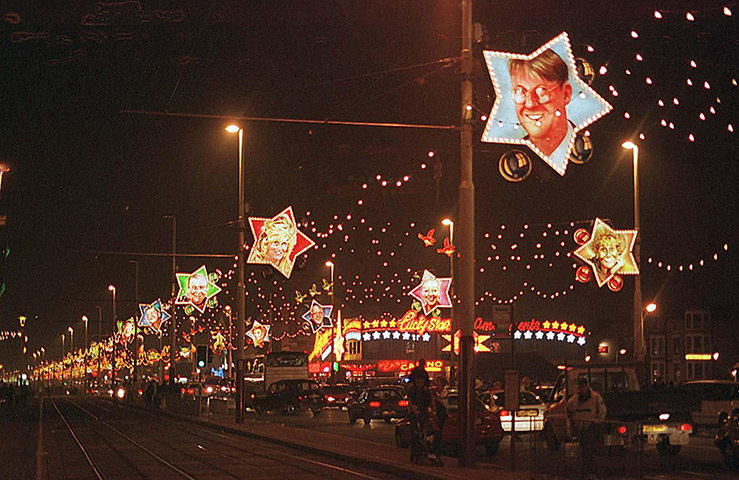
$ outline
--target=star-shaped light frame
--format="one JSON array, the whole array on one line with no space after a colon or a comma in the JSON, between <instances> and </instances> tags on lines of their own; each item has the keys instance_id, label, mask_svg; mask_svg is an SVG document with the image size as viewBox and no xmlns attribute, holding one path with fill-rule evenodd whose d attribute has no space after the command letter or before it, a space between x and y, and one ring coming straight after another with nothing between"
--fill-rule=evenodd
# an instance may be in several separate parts
<instances>
[{"instance_id":1,"label":"star-shaped light frame","mask_svg":"<svg viewBox=\"0 0 739 480\"><path fill-rule=\"evenodd\" d=\"M311 248L315 246L315 242L297 228L292 206L290 206L272 218L250 217L248 219L251 231L254 239L254 243L247 258L247 263L254 264L266 264L271 265L286 277L290 278L296 259L299 256ZM287 256L284 262L277 262L264 258L258 246L264 228L265 222L270 221L275 222L281 220L287 219L290 232L289 235L294 237L295 242L293 247L287 252Z\"/></svg>"},{"instance_id":2,"label":"star-shaped light frame","mask_svg":"<svg viewBox=\"0 0 739 480\"><path fill-rule=\"evenodd\" d=\"M592 233L588 241L576 249L573 254L589 265L594 274L598 287L602 287L605 284L615 275L639 275L639 269L633 254L633 248L638 234L638 230L615 230L599 218L596 218L593 227ZM597 261L597 244L602 236L609 235L614 236L623 242L624 248L618 257L619 264L608 272L602 272Z\"/></svg>"},{"instance_id":3,"label":"star-shaped light frame","mask_svg":"<svg viewBox=\"0 0 739 480\"><path fill-rule=\"evenodd\" d=\"M207 266L203 265L192 273L176 273L177 282L179 286L179 291L175 301L175 305L191 305L201 313L204 313L205 309L211 299L223 290L209 279L206 267ZM187 296L188 288L188 282L191 277L196 275L198 276L203 275L207 280L206 300L199 306L192 302Z\"/></svg>"},{"instance_id":4,"label":"star-shaped light frame","mask_svg":"<svg viewBox=\"0 0 739 480\"><path fill-rule=\"evenodd\" d=\"M324 327L328 327L329 328L333 327L333 322L331 318L331 314L333 310L333 305L323 305L314 299L313 299L308 311L303 314L301 318L302 318L309 324L311 328L313 333L315 333L319 330ZM315 305L323 310L324 317L321 325L317 325L311 318L311 313Z\"/></svg>"},{"instance_id":5,"label":"star-shaped light frame","mask_svg":"<svg viewBox=\"0 0 739 480\"><path fill-rule=\"evenodd\" d=\"M261 348L263 347L265 342L270 342L269 333L272 325L264 324L255 319L251 327L245 334L252 340L252 342L256 347Z\"/></svg>"},{"instance_id":6,"label":"star-shaped light frame","mask_svg":"<svg viewBox=\"0 0 739 480\"><path fill-rule=\"evenodd\" d=\"M418 285L409 292L409 295L413 297L421 303L423 309L424 315L429 315L437 308L452 308L452 303L449 291L451 286L452 278L447 278L437 277L427 270L424 270L420 284ZM423 285L429 281L437 281L439 285L439 294L437 302L435 305L429 305L423 295Z\"/></svg>"},{"instance_id":7,"label":"star-shaped light frame","mask_svg":"<svg viewBox=\"0 0 739 480\"><path fill-rule=\"evenodd\" d=\"M150 304L139 304L139 308L140 316L138 322L138 326L144 328L149 328L157 334L161 335L161 328L164 323L171 318L171 315L163 309L162 304L160 299L158 299ZM146 316L146 311L153 308L159 313L159 318L157 322L153 323L148 320Z\"/></svg>"},{"instance_id":8,"label":"star-shaped light frame","mask_svg":"<svg viewBox=\"0 0 739 480\"><path fill-rule=\"evenodd\" d=\"M524 145L529 147L561 176L565 174L571 152L574 146L576 134L612 110L612 106L579 77L567 32L563 32L529 55L517 54L507 52L489 51L483 52L496 95L495 101L482 136L482 142ZM565 109L566 118L573 124L571 134L561 141L567 143L567 149L556 148L550 156L546 154L527 138L527 133L518 120L516 113L516 107L512 97L512 81L507 67L510 59L531 60L550 49L566 63L569 73L568 81L572 87L572 97Z\"/></svg>"}]
</instances>

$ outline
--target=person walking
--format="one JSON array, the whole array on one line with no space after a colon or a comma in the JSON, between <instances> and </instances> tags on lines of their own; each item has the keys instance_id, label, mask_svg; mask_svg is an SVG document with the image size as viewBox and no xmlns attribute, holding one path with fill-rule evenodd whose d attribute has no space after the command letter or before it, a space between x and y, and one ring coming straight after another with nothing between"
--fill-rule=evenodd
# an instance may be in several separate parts
<instances>
[{"instance_id":1,"label":"person walking","mask_svg":"<svg viewBox=\"0 0 739 480\"><path fill-rule=\"evenodd\" d=\"M435 378L431 390L434 403L434 409L436 416L436 430L432 450L433 455L435 456L436 464L440 466L443 464L441 458L441 453L443 441L443 429L448 417L448 382L446 377L440 376Z\"/></svg>"},{"instance_id":2,"label":"person walking","mask_svg":"<svg viewBox=\"0 0 739 480\"><path fill-rule=\"evenodd\" d=\"M577 393L571 396L566 405L567 414L572 426L573 433L579 440L582 464L582 471L586 478L594 478L595 468L595 457L603 443L601 423L606 418L606 406L601 395L590 388L587 378L582 377L577 379Z\"/></svg>"},{"instance_id":3,"label":"person walking","mask_svg":"<svg viewBox=\"0 0 739 480\"><path fill-rule=\"evenodd\" d=\"M411 436L410 454L410 461L415 464L425 465L430 464L429 456L431 453L431 444L429 446L428 435L431 424L431 416L434 412L433 411L434 402L429 387L428 377L423 375L418 368L411 373L411 385L408 395L408 406L412 437Z\"/></svg>"}]
</instances>

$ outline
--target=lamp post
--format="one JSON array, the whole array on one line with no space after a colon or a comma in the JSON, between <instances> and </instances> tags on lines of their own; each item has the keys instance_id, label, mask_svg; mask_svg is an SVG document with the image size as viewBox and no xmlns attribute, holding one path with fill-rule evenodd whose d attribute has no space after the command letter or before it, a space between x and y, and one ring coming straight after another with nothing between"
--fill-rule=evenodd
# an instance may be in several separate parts
<instances>
[{"instance_id":1,"label":"lamp post","mask_svg":"<svg viewBox=\"0 0 739 480\"><path fill-rule=\"evenodd\" d=\"M334 270L335 266L332 261L325 262L325 266L330 269L330 276L331 288L329 293L332 308L331 310L333 314L335 309L334 300ZM335 373L334 375L333 362L330 368L330 377L331 381L335 381ZM333 331L331 345L334 346L336 333L334 329ZM336 348L332 348L333 357L336 362L337 359L335 349Z\"/></svg>"},{"instance_id":2,"label":"lamp post","mask_svg":"<svg viewBox=\"0 0 739 480\"><path fill-rule=\"evenodd\" d=\"M70 387L73 383L73 370L74 354L74 350L73 335L74 331L72 327L70 326L69 325L68 330L70 334L70 352L72 355L70 363Z\"/></svg>"},{"instance_id":3,"label":"lamp post","mask_svg":"<svg viewBox=\"0 0 739 480\"><path fill-rule=\"evenodd\" d=\"M450 277L452 280L450 288L450 294L452 302L452 306L450 310L451 324L451 335L454 336L456 332L456 323L454 317L454 269L454 253L449 258L449 265ZM454 386L455 382L454 368L455 364L455 353L452 348L450 355L450 370L449 377L450 388ZM454 245L454 221L448 218L444 218L441 223L444 225L449 227L449 241L450 245Z\"/></svg>"},{"instance_id":4,"label":"lamp post","mask_svg":"<svg viewBox=\"0 0 739 480\"><path fill-rule=\"evenodd\" d=\"M85 331L84 352L84 393L87 394L88 386L87 370L88 358L88 320L89 320L87 316L83 314L82 319L84 326Z\"/></svg>"},{"instance_id":5,"label":"lamp post","mask_svg":"<svg viewBox=\"0 0 739 480\"><path fill-rule=\"evenodd\" d=\"M634 337L634 358L637 368L645 361L645 347L643 326L644 322L641 286L641 275L636 275L633 301L634 315L634 323L633 327ZM637 265L641 264L640 250L641 236L640 225L639 202L638 162L639 156L639 147L631 141L627 141L622 144L623 148L631 150L633 158L634 223L637 231L637 237L634 250L634 255ZM643 377L645 366L641 365L641 376Z\"/></svg>"},{"instance_id":6,"label":"lamp post","mask_svg":"<svg viewBox=\"0 0 739 480\"><path fill-rule=\"evenodd\" d=\"M134 349L133 358L133 383L135 384L137 380L138 358L138 329L137 331L138 319L134 318L134 338L133 345ZM135 300L137 309L140 301L139 296L139 262L136 260L129 260L129 264L130 263L134 264L135 268Z\"/></svg>"},{"instance_id":7,"label":"lamp post","mask_svg":"<svg viewBox=\"0 0 739 480\"><path fill-rule=\"evenodd\" d=\"M171 384L175 383L176 369L176 318L174 311L171 316L170 339L170 366L169 370L170 380ZM163 218L172 220L172 261L171 284L171 297L174 299L177 294L176 285L177 287L176 274L176 217L173 215L167 215Z\"/></svg>"},{"instance_id":8,"label":"lamp post","mask_svg":"<svg viewBox=\"0 0 739 480\"><path fill-rule=\"evenodd\" d=\"M61 358L60 362L61 372L61 382L63 388L64 382L64 369L63 364L65 353L65 334L62 334L61 337Z\"/></svg>"},{"instance_id":9,"label":"lamp post","mask_svg":"<svg viewBox=\"0 0 739 480\"><path fill-rule=\"evenodd\" d=\"M230 133L238 133L238 252L237 275L237 332L236 401L236 408L235 419L236 423L244 423L244 376L245 320L246 316L245 295L245 253L244 246L245 238L244 169L243 128L237 125L228 125L225 130Z\"/></svg>"},{"instance_id":10,"label":"lamp post","mask_svg":"<svg viewBox=\"0 0 739 480\"><path fill-rule=\"evenodd\" d=\"M111 388L113 395L114 403L117 403L116 386L116 359L117 353L116 349L117 343L113 335L112 340L112 350L111 373ZM108 288L112 295L112 309L113 331L114 336L117 325L116 308L116 287L113 285L109 285Z\"/></svg>"}]
</instances>

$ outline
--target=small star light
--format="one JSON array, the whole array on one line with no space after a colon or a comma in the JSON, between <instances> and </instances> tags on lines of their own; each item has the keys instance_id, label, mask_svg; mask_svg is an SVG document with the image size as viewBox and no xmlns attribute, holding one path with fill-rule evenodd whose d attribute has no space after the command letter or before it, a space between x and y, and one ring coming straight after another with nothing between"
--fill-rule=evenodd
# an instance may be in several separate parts
<instances>
[{"instance_id":1,"label":"small star light","mask_svg":"<svg viewBox=\"0 0 739 480\"><path fill-rule=\"evenodd\" d=\"M612 110L612 106L579 77L568 34L564 32L529 55L484 50L484 56L495 91L496 98L482 136L482 142L521 145L526 145L561 176L565 174L571 153L574 147L577 132L585 128ZM568 77L552 82L542 80L535 70L546 63L565 67Z\"/></svg>"}]
</instances>

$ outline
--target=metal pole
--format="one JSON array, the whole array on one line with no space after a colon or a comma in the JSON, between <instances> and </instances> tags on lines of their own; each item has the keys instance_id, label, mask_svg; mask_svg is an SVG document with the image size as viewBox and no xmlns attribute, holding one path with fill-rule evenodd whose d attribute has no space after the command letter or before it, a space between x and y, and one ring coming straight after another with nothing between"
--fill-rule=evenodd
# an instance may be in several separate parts
<instances>
[{"instance_id":1,"label":"metal pole","mask_svg":"<svg viewBox=\"0 0 739 480\"><path fill-rule=\"evenodd\" d=\"M138 354L138 332L137 327L138 323L138 319L134 317L134 338L133 345L134 343L133 366L133 383L135 384L137 380ZM135 265L135 287L136 307L137 309L140 301L139 296L139 262L135 260L128 260Z\"/></svg>"},{"instance_id":2,"label":"metal pole","mask_svg":"<svg viewBox=\"0 0 739 480\"><path fill-rule=\"evenodd\" d=\"M116 384L116 365L117 347L117 343L114 336L117 326L116 303L116 289L114 286L111 291L112 293L112 313L113 325L112 348L111 377L111 386L113 399L115 403L117 403Z\"/></svg>"},{"instance_id":3,"label":"metal pole","mask_svg":"<svg viewBox=\"0 0 739 480\"><path fill-rule=\"evenodd\" d=\"M461 331L459 377L460 452L458 462L461 467L471 467L475 466L474 411L474 340L473 335L475 280L474 276L475 260L475 244L474 240L475 224L475 212L473 174L472 119L473 114L472 103L472 0L461 0L462 13L461 84L461 117L460 150L461 169L459 201L460 244L459 263L459 303L458 316Z\"/></svg>"},{"instance_id":4,"label":"metal pole","mask_svg":"<svg viewBox=\"0 0 739 480\"><path fill-rule=\"evenodd\" d=\"M454 295L455 286L454 269L454 259L456 252L449 257L450 278L452 279L450 290L450 294L452 301L452 306L450 310L451 326L451 332L452 338L455 334L457 329L457 322L455 319L455 310L454 305L456 302ZM456 362L456 354L452 348L450 355L450 376L449 380L450 388L455 386L457 378L454 371ZM450 244L454 246L454 222L450 220L449 226L450 236Z\"/></svg>"},{"instance_id":5,"label":"metal pole","mask_svg":"<svg viewBox=\"0 0 739 480\"><path fill-rule=\"evenodd\" d=\"M84 357L84 376L83 374L84 381L83 383L84 395L87 395L88 385L87 369L88 359L88 318L83 315L82 319L84 323L85 329Z\"/></svg>"},{"instance_id":6,"label":"metal pole","mask_svg":"<svg viewBox=\"0 0 739 480\"><path fill-rule=\"evenodd\" d=\"M645 360L645 350L643 326L642 294L641 289L641 275L635 275L634 302L634 356L637 367L641 366L642 371L640 376L644 375L645 369L643 364ZM635 229L638 231L634 249L634 256L638 266L641 262L640 252L641 234L640 227L638 165L639 150L638 146L634 145L632 150L633 158L634 212L634 219ZM639 379L644 381L645 377Z\"/></svg>"},{"instance_id":7,"label":"metal pole","mask_svg":"<svg viewBox=\"0 0 739 480\"><path fill-rule=\"evenodd\" d=\"M335 349L335 345L338 326L338 318L335 313L334 294L334 270L335 266L333 262L330 262L330 276L331 288L329 292L332 309L332 313L333 313L336 319L337 324L332 330L333 332L331 346L332 344L332 354L334 361L338 361ZM335 370L334 372L333 363L330 367L330 373L329 377L332 383L336 383Z\"/></svg>"},{"instance_id":8,"label":"metal pole","mask_svg":"<svg viewBox=\"0 0 739 480\"><path fill-rule=\"evenodd\" d=\"M174 385L176 374L176 361L177 357L176 342L176 313L173 309L171 317L170 336L170 366L169 371L170 379L170 383ZM173 215L168 215L163 218L172 219L172 261L171 284L171 295L173 302L177 294L176 269L176 217Z\"/></svg>"},{"instance_id":9,"label":"metal pole","mask_svg":"<svg viewBox=\"0 0 739 480\"><path fill-rule=\"evenodd\" d=\"M97 305L98 315L98 337L97 364L97 373L96 384L99 396L101 393L101 368L102 344L102 307L99 305Z\"/></svg>"},{"instance_id":10,"label":"metal pole","mask_svg":"<svg viewBox=\"0 0 739 480\"><path fill-rule=\"evenodd\" d=\"M235 419L236 423L244 423L244 401L245 397L244 386L244 374L242 370L244 362L246 305L245 304L245 252L244 248L245 236L245 212L244 195L245 191L244 178L243 137L243 127L238 130L239 146L239 166L238 173L239 177L238 222L238 254L237 277L237 347L236 390L236 410Z\"/></svg>"}]
</instances>

